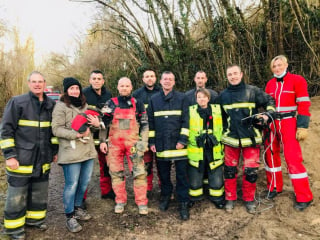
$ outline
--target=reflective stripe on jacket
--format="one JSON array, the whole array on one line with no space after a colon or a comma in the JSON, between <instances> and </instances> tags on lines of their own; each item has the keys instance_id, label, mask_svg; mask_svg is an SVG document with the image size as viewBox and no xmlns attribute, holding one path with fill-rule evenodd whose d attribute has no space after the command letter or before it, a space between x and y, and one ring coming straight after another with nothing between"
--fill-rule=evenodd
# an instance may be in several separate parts
<instances>
[{"instance_id":1,"label":"reflective stripe on jacket","mask_svg":"<svg viewBox=\"0 0 320 240\"><path fill-rule=\"evenodd\" d=\"M188 148L188 153L189 163L195 167L199 167L199 161L203 160L204 157L203 154L204 151L203 148L197 146L196 137L206 132L204 128L204 120L202 119L197 111L199 105L194 105L189 107L189 140L187 150ZM218 145L213 147L213 157L215 162L221 160L221 164L219 166L223 163L223 148L220 142L222 134L223 127L222 122L221 110L220 105L211 104L212 114L213 129L208 129L207 132L208 134L212 134L218 140Z\"/></svg>"},{"instance_id":2,"label":"reflective stripe on jacket","mask_svg":"<svg viewBox=\"0 0 320 240\"><path fill-rule=\"evenodd\" d=\"M262 143L262 136L260 131L241 119L243 119L258 113L258 109L261 108L270 112L274 112L275 108L274 109L275 104L273 98L257 87L246 84L242 81L237 85L229 85L228 88L223 91L219 97L219 101L222 107L222 112L224 131L222 138L222 143L234 147L238 147L240 146L245 147L254 146Z\"/></svg>"},{"instance_id":3,"label":"reflective stripe on jacket","mask_svg":"<svg viewBox=\"0 0 320 240\"><path fill-rule=\"evenodd\" d=\"M184 109L184 94L174 90L165 96L162 90L151 97L147 111L148 112L149 128L149 145L155 145L157 152L157 160L164 160L168 161L173 160L187 160L187 149L175 149L178 142L186 146L189 134L189 127L187 109Z\"/></svg>"},{"instance_id":4,"label":"reflective stripe on jacket","mask_svg":"<svg viewBox=\"0 0 320 240\"><path fill-rule=\"evenodd\" d=\"M19 168L13 170L10 168L6 167L7 174L14 176L38 176L41 174L48 173L54 154L56 154L57 146L52 146L51 141L52 134L51 127L51 123L52 113L55 102L45 95L42 103L33 93L29 92L29 93L13 97L8 102L5 109L2 121L2 127L0 143L5 159L16 158L19 162Z\"/></svg>"},{"instance_id":5,"label":"reflective stripe on jacket","mask_svg":"<svg viewBox=\"0 0 320 240\"><path fill-rule=\"evenodd\" d=\"M284 113L287 112L297 111L298 114L297 119L297 127L308 128L309 124L310 116L311 115L309 109L311 104L308 92L307 83L305 79L301 76L288 72L282 79L273 78L267 83L265 91L275 99L276 105L276 112Z\"/></svg>"}]
</instances>

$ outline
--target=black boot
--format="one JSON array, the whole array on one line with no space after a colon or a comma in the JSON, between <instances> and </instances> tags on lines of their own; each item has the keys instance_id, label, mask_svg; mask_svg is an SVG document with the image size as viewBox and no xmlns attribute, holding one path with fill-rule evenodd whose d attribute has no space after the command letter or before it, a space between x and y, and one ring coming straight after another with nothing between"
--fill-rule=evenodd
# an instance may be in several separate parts
<instances>
[{"instance_id":1,"label":"black boot","mask_svg":"<svg viewBox=\"0 0 320 240\"><path fill-rule=\"evenodd\" d=\"M189 203L187 202L181 202L179 206L179 211L181 220L185 220L184 221L189 219L189 206L188 208Z\"/></svg>"},{"instance_id":2,"label":"black boot","mask_svg":"<svg viewBox=\"0 0 320 240\"><path fill-rule=\"evenodd\" d=\"M102 194L101 197L103 199L108 199L115 200L115 194L113 190L112 189L106 194Z\"/></svg>"},{"instance_id":3,"label":"black boot","mask_svg":"<svg viewBox=\"0 0 320 240\"><path fill-rule=\"evenodd\" d=\"M170 201L170 197L172 196L168 195L170 196L161 196L159 205L159 209L162 211L166 211L168 209Z\"/></svg>"},{"instance_id":4,"label":"black boot","mask_svg":"<svg viewBox=\"0 0 320 240\"><path fill-rule=\"evenodd\" d=\"M298 211L303 211L311 204L312 200L308 202L297 202L294 204L294 208Z\"/></svg>"}]
</instances>

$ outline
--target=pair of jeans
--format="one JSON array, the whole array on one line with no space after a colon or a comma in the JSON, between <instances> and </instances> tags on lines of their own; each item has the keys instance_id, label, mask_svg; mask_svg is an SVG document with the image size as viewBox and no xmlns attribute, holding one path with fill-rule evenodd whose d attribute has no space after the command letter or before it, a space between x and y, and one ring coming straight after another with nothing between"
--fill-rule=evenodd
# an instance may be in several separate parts
<instances>
[{"instance_id":1,"label":"pair of jeans","mask_svg":"<svg viewBox=\"0 0 320 240\"><path fill-rule=\"evenodd\" d=\"M90 159L85 161L76 163L68 164L63 164L62 166L64 174L65 181L65 185L63 195L63 202L66 215L74 212L74 207L81 207L84 195L91 178L93 170L94 163L94 159Z\"/></svg>"},{"instance_id":2,"label":"pair of jeans","mask_svg":"<svg viewBox=\"0 0 320 240\"><path fill-rule=\"evenodd\" d=\"M175 160L177 161L173 161L175 165L176 175L176 186L177 200L180 202L189 202L189 194L188 196L189 184L187 174L187 169L188 161L186 160ZM161 196L170 196L172 193L173 189L173 185L171 181L171 161L167 161L163 160L165 161L157 161L158 172L159 174L161 185Z\"/></svg>"}]
</instances>

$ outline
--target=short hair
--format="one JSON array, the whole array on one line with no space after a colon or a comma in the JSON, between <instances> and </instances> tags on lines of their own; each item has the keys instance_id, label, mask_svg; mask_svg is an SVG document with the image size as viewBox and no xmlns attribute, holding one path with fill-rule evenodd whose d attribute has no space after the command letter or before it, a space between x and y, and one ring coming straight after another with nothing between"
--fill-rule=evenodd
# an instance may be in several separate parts
<instances>
[{"instance_id":1,"label":"short hair","mask_svg":"<svg viewBox=\"0 0 320 240\"><path fill-rule=\"evenodd\" d=\"M161 75L161 79L163 79L163 75L170 74L172 74L174 78L175 81L175 74L174 76L173 72L169 71L164 71Z\"/></svg>"},{"instance_id":2,"label":"short hair","mask_svg":"<svg viewBox=\"0 0 320 240\"><path fill-rule=\"evenodd\" d=\"M33 71L28 75L27 80L28 81L30 81L31 76L34 75L41 75L43 77L44 81L46 81L42 73L38 71Z\"/></svg>"},{"instance_id":3,"label":"short hair","mask_svg":"<svg viewBox=\"0 0 320 240\"><path fill-rule=\"evenodd\" d=\"M196 72L195 75L195 76L199 73L205 73L203 74L207 75L205 71L201 70L200 70Z\"/></svg>"},{"instance_id":4,"label":"short hair","mask_svg":"<svg viewBox=\"0 0 320 240\"><path fill-rule=\"evenodd\" d=\"M275 57L271 60L270 65L271 72L272 70L273 65L276 60L282 60L284 63L288 64L288 60L286 56L282 55L279 55Z\"/></svg>"},{"instance_id":5,"label":"short hair","mask_svg":"<svg viewBox=\"0 0 320 240\"><path fill-rule=\"evenodd\" d=\"M129 80L129 81L132 86L132 82L130 78L126 77L121 77L118 81L118 85L120 81L123 80Z\"/></svg>"},{"instance_id":6,"label":"short hair","mask_svg":"<svg viewBox=\"0 0 320 240\"><path fill-rule=\"evenodd\" d=\"M156 76L156 72L152 69L147 69L145 70L144 70L142 74L142 78L144 78L144 74L149 71L153 72Z\"/></svg>"},{"instance_id":7,"label":"short hair","mask_svg":"<svg viewBox=\"0 0 320 240\"><path fill-rule=\"evenodd\" d=\"M241 67L237 64L231 64L227 66L226 71L230 68L234 67L238 67L240 71L241 72L242 72Z\"/></svg>"},{"instance_id":8,"label":"short hair","mask_svg":"<svg viewBox=\"0 0 320 240\"><path fill-rule=\"evenodd\" d=\"M104 75L102 71L98 70L93 70L92 72L91 70L90 76L90 78L93 73L97 74L101 74L104 78Z\"/></svg>"},{"instance_id":9,"label":"short hair","mask_svg":"<svg viewBox=\"0 0 320 240\"><path fill-rule=\"evenodd\" d=\"M208 89L204 88L198 88L195 93L195 97L197 98L197 94L199 93L203 93L204 95L208 97L209 101L211 97L211 95Z\"/></svg>"}]
</instances>

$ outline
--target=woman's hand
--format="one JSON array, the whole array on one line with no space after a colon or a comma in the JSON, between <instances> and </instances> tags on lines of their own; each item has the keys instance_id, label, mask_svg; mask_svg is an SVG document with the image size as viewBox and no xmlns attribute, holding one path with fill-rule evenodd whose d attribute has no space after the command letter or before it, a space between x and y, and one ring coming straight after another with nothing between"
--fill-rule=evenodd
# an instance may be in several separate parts
<instances>
[{"instance_id":1,"label":"woman's hand","mask_svg":"<svg viewBox=\"0 0 320 240\"><path fill-rule=\"evenodd\" d=\"M91 115L87 115L88 123L89 125L99 128L100 126L100 121L98 117L96 116Z\"/></svg>"}]
</instances>

